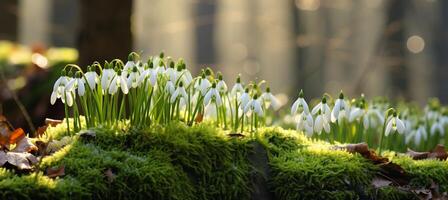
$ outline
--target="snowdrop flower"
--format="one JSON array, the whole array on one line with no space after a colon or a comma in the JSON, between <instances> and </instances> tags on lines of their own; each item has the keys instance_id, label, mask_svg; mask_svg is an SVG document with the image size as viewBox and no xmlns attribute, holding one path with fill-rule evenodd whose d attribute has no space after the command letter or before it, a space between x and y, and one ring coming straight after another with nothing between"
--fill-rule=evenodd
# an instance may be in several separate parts
<instances>
[{"instance_id":1,"label":"snowdrop flower","mask_svg":"<svg viewBox=\"0 0 448 200\"><path fill-rule=\"evenodd\" d=\"M396 130L399 134L403 134L405 131L405 126L403 122L398 117L396 112L394 112L392 117L389 117L386 127L385 132L385 136L388 136L391 132L391 131L395 132Z\"/></svg>"},{"instance_id":2,"label":"snowdrop flower","mask_svg":"<svg viewBox=\"0 0 448 200\"><path fill-rule=\"evenodd\" d=\"M83 78L81 77L81 73L79 72L76 73L76 78L72 78L66 86L65 89L65 91L72 92L74 92L75 89L77 89L79 97L80 96L84 96L85 92L85 82Z\"/></svg>"},{"instance_id":3,"label":"snowdrop flower","mask_svg":"<svg viewBox=\"0 0 448 200\"><path fill-rule=\"evenodd\" d=\"M346 114L347 106L344 100L344 96L342 92L341 90L341 92L338 99L335 102L335 104L331 113L331 122L335 123L336 121L340 121L344 118L346 118Z\"/></svg>"},{"instance_id":4,"label":"snowdrop flower","mask_svg":"<svg viewBox=\"0 0 448 200\"><path fill-rule=\"evenodd\" d=\"M296 129L300 131L305 132L307 136L311 137L312 136L314 132L313 128L314 122L312 115L308 112L307 114L305 111L301 111L303 112L297 117L297 120Z\"/></svg>"},{"instance_id":5,"label":"snowdrop flower","mask_svg":"<svg viewBox=\"0 0 448 200\"><path fill-rule=\"evenodd\" d=\"M128 60L124 66L122 70L122 75L126 77L133 71L136 66L137 68L137 64L132 60Z\"/></svg>"},{"instance_id":6,"label":"snowdrop flower","mask_svg":"<svg viewBox=\"0 0 448 200\"><path fill-rule=\"evenodd\" d=\"M223 81L223 77L221 73L218 73L218 79L217 88L220 93L223 94L227 92L228 88L224 80Z\"/></svg>"},{"instance_id":7,"label":"snowdrop flower","mask_svg":"<svg viewBox=\"0 0 448 200\"><path fill-rule=\"evenodd\" d=\"M264 116L263 115L263 110L261 104L260 99L258 99L258 95L256 94L255 94L253 99L250 100L245 106L243 111L245 112L243 113L249 114L253 112L254 112L260 117Z\"/></svg>"},{"instance_id":8,"label":"snowdrop flower","mask_svg":"<svg viewBox=\"0 0 448 200\"><path fill-rule=\"evenodd\" d=\"M278 110L280 107L280 103L276 97L270 92L270 88L268 86L266 89L266 92L261 95L261 97L262 101L266 103L270 106L275 110Z\"/></svg>"},{"instance_id":9,"label":"snowdrop flower","mask_svg":"<svg viewBox=\"0 0 448 200\"><path fill-rule=\"evenodd\" d=\"M115 77L116 75L116 71L115 73L114 69L108 68L104 69L103 69L101 77L101 86L103 90L107 91L114 76Z\"/></svg>"},{"instance_id":10,"label":"snowdrop flower","mask_svg":"<svg viewBox=\"0 0 448 200\"><path fill-rule=\"evenodd\" d=\"M239 99L240 101L240 106L243 110L245 107L249 102L251 98L250 97L249 92L249 88L246 88L243 94L242 93Z\"/></svg>"},{"instance_id":11,"label":"snowdrop flower","mask_svg":"<svg viewBox=\"0 0 448 200\"><path fill-rule=\"evenodd\" d=\"M170 66L166 69L164 73L167 75L170 80L174 83L177 81L177 74L178 76L176 69L174 67L174 62L170 62Z\"/></svg>"},{"instance_id":12,"label":"snowdrop flower","mask_svg":"<svg viewBox=\"0 0 448 200\"><path fill-rule=\"evenodd\" d=\"M302 112L309 113L309 109L308 105L304 99L304 94L302 89L299 94L299 98L294 102L291 108L291 115L293 115L293 116L298 112Z\"/></svg>"},{"instance_id":13,"label":"snowdrop flower","mask_svg":"<svg viewBox=\"0 0 448 200\"><path fill-rule=\"evenodd\" d=\"M165 91L168 92L171 96L175 91L175 87L174 83L170 80L168 80L165 86Z\"/></svg>"},{"instance_id":14,"label":"snowdrop flower","mask_svg":"<svg viewBox=\"0 0 448 200\"><path fill-rule=\"evenodd\" d=\"M188 100L188 96L185 89L183 85L183 82L181 81L180 80L179 85L172 95L170 101L171 99L171 103L173 103L177 100L176 99L180 98L181 102L182 100L186 102Z\"/></svg>"},{"instance_id":15,"label":"snowdrop flower","mask_svg":"<svg viewBox=\"0 0 448 200\"><path fill-rule=\"evenodd\" d=\"M54 105L57 99L61 98L62 102L65 103L65 97L67 96L69 100L68 101L68 105L71 106L73 102L71 96L71 92L69 92L65 91L66 86L69 82L71 78L70 78L67 76L65 71L63 71L62 74L62 76L58 78L54 85L53 91L51 95L50 100L51 105Z\"/></svg>"},{"instance_id":16,"label":"snowdrop flower","mask_svg":"<svg viewBox=\"0 0 448 200\"><path fill-rule=\"evenodd\" d=\"M206 78L205 73L202 73L201 77L199 79L195 84L195 89L199 90L201 94L201 95L205 95L207 91L210 87L211 85L210 81Z\"/></svg>"},{"instance_id":17,"label":"snowdrop flower","mask_svg":"<svg viewBox=\"0 0 448 200\"><path fill-rule=\"evenodd\" d=\"M62 76L59 77L56 81L53 88L53 91L56 91L59 87L59 86L63 85L64 86L68 83L69 79L68 75L67 77L66 74L65 70L62 71Z\"/></svg>"},{"instance_id":18,"label":"snowdrop flower","mask_svg":"<svg viewBox=\"0 0 448 200\"><path fill-rule=\"evenodd\" d=\"M328 118L325 113L321 111L323 110L319 110L317 114L318 114L315 121L314 127L314 131L318 133L320 135L322 131L323 128L325 132L328 133L330 132L330 126Z\"/></svg>"},{"instance_id":19,"label":"snowdrop flower","mask_svg":"<svg viewBox=\"0 0 448 200\"><path fill-rule=\"evenodd\" d=\"M311 112L314 116L315 115L320 111L321 115L323 115L327 121L330 121L331 116L331 112L330 108L327 103L326 97L323 97L321 102L314 107Z\"/></svg>"},{"instance_id":20,"label":"snowdrop flower","mask_svg":"<svg viewBox=\"0 0 448 200\"><path fill-rule=\"evenodd\" d=\"M137 67L134 66L134 69L133 67L132 71L127 78L127 84L128 88L136 88L139 84L138 80L139 76L139 73ZM122 74L122 76L126 77L126 76Z\"/></svg>"},{"instance_id":21,"label":"snowdrop flower","mask_svg":"<svg viewBox=\"0 0 448 200\"><path fill-rule=\"evenodd\" d=\"M434 119L437 120L431 125L430 134L431 132L431 136L433 136L437 133L438 133L443 136L444 134L444 129L443 125L440 121L439 118Z\"/></svg>"},{"instance_id":22,"label":"snowdrop flower","mask_svg":"<svg viewBox=\"0 0 448 200\"><path fill-rule=\"evenodd\" d=\"M157 67L155 67L155 73L156 71L157 75L166 73L165 72L165 70L163 60L159 59L159 62L156 64L153 65Z\"/></svg>"},{"instance_id":23,"label":"snowdrop flower","mask_svg":"<svg viewBox=\"0 0 448 200\"><path fill-rule=\"evenodd\" d=\"M118 71L118 72L114 77L112 80L109 88L108 91L109 94L114 95L118 90L118 88L121 88L121 90L123 93L124 94L128 94L129 90L129 89L126 78L123 75L121 71Z\"/></svg>"},{"instance_id":24,"label":"snowdrop flower","mask_svg":"<svg viewBox=\"0 0 448 200\"><path fill-rule=\"evenodd\" d=\"M244 91L244 89L241 83L241 79L239 75L236 80L236 82L234 86L232 87L231 92L231 96L237 98L238 95L243 93Z\"/></svg>"},{"instance_id":25,"label":"snowdrop flower","mask_svg":"<svg viewBox=\"0 0 448 200\"><path fill-rule=\"evenodd\" d=\"M89 67L89 71L84 74L84 76L88 85L91 90L94 90L96 88L96 84L97 84L99 80L98 75L93 69L92 67Z\"/></svg>"},{"instance_id":26,"label":"snowdrop flower","mask_svg":"<svg viewBox=\"0 0 448 200\"><path fill-rule=\"evenodd\" d=\"M376 128L382 124L384 123L384 118L378 108L374 107L372 109L368 109L366 112L366 115L364 116L363 123L364 127L366 130L370 128Z\"/></svg>"},{"instance_id":27,"label":"snowdrop flower","mask_svg":"<svg viewBox=\"0 0 448 200\"><path fill-rule=\"evenodd\" d=\"M352 122L361 118L364 114L364 110L358 107L354 107L350 110L348 118L349 123L350 122ZM367 118L366 116L365 118Z\"/></svg>"},{"instance_id":28,"label":"snowdrop flower","mask_svg":"<svg viewBox=\"0 0 448 200\"><path fill-rule=\"evenodd\" d=\"M184 81L185 85L190 85L190 84L193 80L193 78L189 70L186 69L186 65L182 62L183 63L179 66L182 68L181 73L182 74L178 76L182 76L182 80Z\"/></svg>"},{"instance_id":29,"label":"snowdrop flower","mask_svg":"<svg viewBox=\"0 0 448 200\"><path fill-rule=\"evenodd\" d=\"M208 105L212 99L213 100L218 106L222 105L222 100L220 95L216 87L216 83L213 83L211 87L207 92L204 97L204 105Z\"/></svg>"},{"instance_id":30,"label":"snowdrop flower","mask_svg":"<svg viewBox=\"0 0 448 200\"><path fill-rule=\"evenodd\" d=\"M413 137L414 141L414 144L419 145L421 144L421 141L422 139L426 141L427 139L427 133L426 129L424 125L420 125L417 130L413 130L405 139L406 144L408 144Z\"/></svg>"}]
</instances>

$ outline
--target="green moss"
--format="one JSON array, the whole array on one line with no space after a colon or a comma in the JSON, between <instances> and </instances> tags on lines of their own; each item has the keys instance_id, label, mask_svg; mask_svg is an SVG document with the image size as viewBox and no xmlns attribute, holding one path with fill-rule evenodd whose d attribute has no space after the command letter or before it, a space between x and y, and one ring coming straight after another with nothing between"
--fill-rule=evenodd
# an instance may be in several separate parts
<instances>
[{"instance_id":1,"label":"green moss","mask_svg":"<svg viewBox=\"0 0 448 200\"><path fill-rule=\"evenodd\" d=\"M176 123L164 127L156 126L146 130L130 130L120 123L119 128L106 128L102 127L91 129L97 135L93 140L74 135L71 143L50 156L44 158L39 169L34 173L17 175L12 171L0 169L0 199L176 199L250 199L254 187L252 178L260 169L260 163L251 163L249 157L263 156L253 150L254 144L260 143L267 151L267 159L268 173L262 173L270 190L277 199L410 199L414 197L410 192L401 191L394 187L375 189L371 186L371 181L378 168L360 156L341 151L332 150L329 143L310 139L299 133L278 128L264 128L259 131L256 139L228 137L225 131L205 123L191 127L186 126L181 123ZM401 156L391 156L392 161L399 164L413 176L412 184L416 186L428 186L432 180L438 183L442 191L448 191L448 163L433 160L417 161ZM53 180L43 175L45 168L65 165L65 176ZM48 128L47 138L60 139L67 135L64 123L59 126ZM109 180L105 173L108 169L114 173L113 181Z\"/></svg>"},{"instance_id":2,"label":"green moss","mask_svg":"<svg viewBox=\"0 0 448 200\"><path fill-rule=\"evenodd\" d=\"M448 161L430 160L432 159L426 160L420 160L416 161L407 156L393 156L392 161L402 166L407 172L411 174L413 178L411 181L411 185L418 187L429 187L433 181L439 185L440 192L448 192Z\"/></svg>"}]
</instances>

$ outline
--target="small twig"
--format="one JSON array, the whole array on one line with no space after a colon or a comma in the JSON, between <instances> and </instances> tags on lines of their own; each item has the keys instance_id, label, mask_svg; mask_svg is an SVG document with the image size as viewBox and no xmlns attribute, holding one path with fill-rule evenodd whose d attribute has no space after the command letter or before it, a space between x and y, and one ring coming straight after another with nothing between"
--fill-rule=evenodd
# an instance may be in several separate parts
<instances>
[{"instance_id":1,"label":"small twig","mask_svg":"<svg viewBox=\"0 0 448 200\"><path fill-rule=\"evenodd\" d=\"M6 88L10 93L20 110L22 114L27 122L30 129L31 133L35 134L35 127L33 124L28 112L27 111L25 107L19 99L17 95L9 86L6 80L4 72L2 67L2 69L0 69L0 73L1 79ZM1 111L3 111L2 109Z\"/></svg>"}]
</instances>

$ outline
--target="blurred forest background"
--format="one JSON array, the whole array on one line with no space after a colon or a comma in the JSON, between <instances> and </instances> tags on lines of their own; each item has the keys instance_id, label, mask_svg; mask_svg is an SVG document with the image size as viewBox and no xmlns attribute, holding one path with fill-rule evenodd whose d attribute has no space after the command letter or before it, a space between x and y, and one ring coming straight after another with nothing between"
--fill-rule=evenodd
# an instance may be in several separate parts
<instances>
[{"instance_id":1,"label":"blurred forest background","mask_svg":"<svg viewBox=\"0 0 448 200\"><path fill-rule=\"evenodd\" d=\"M2 112L10 118L13 124L26 127L32 130L19 110L14 98L20 99L35 125L42 125L44 117L61 118L61 105L50 107L49 100L52 85L60 70L66 63L75 62L84 67L96 60L101 61L117 58L126 59L128 53L133 50L141 54L145 59L162 51L175 58L183 57L194 72L198 72L201 67L208 66L223 72L226 80L232 83L239 72L245 80L266 79L275 92L295 96L302 87L308 99L318 97L324 92L336 95L341 89L350 96L357 96L364 92L368 98L376 95L408 100L423 104L430 97L437 97L445 104L448 100L448 1L440 0L132 0L0 0L0 42L0 59L2 71L1 93Z\"/></svg>"}]
</instances>

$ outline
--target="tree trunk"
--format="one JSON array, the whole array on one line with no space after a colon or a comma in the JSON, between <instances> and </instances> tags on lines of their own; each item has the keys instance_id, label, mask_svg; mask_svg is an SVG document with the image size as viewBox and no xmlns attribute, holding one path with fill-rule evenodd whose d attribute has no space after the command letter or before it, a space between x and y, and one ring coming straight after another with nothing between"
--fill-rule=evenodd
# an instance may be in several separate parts
<instances>
[{"instance_id":1,"label":"tree trunk","mask_svg":"<svg viewBox=\"0 0 448 200\"><path fill-rule=\"evenodd\" d=\"M80 29L78 41L79 61L80 66L85 67L95 61L104 62L104 60L111 60L115 58L126 59L132 48L131 16L133 0L98 0L94 1L84 0L80 0L80 10L81 12Z\"/></svg>"}]
</instances>

